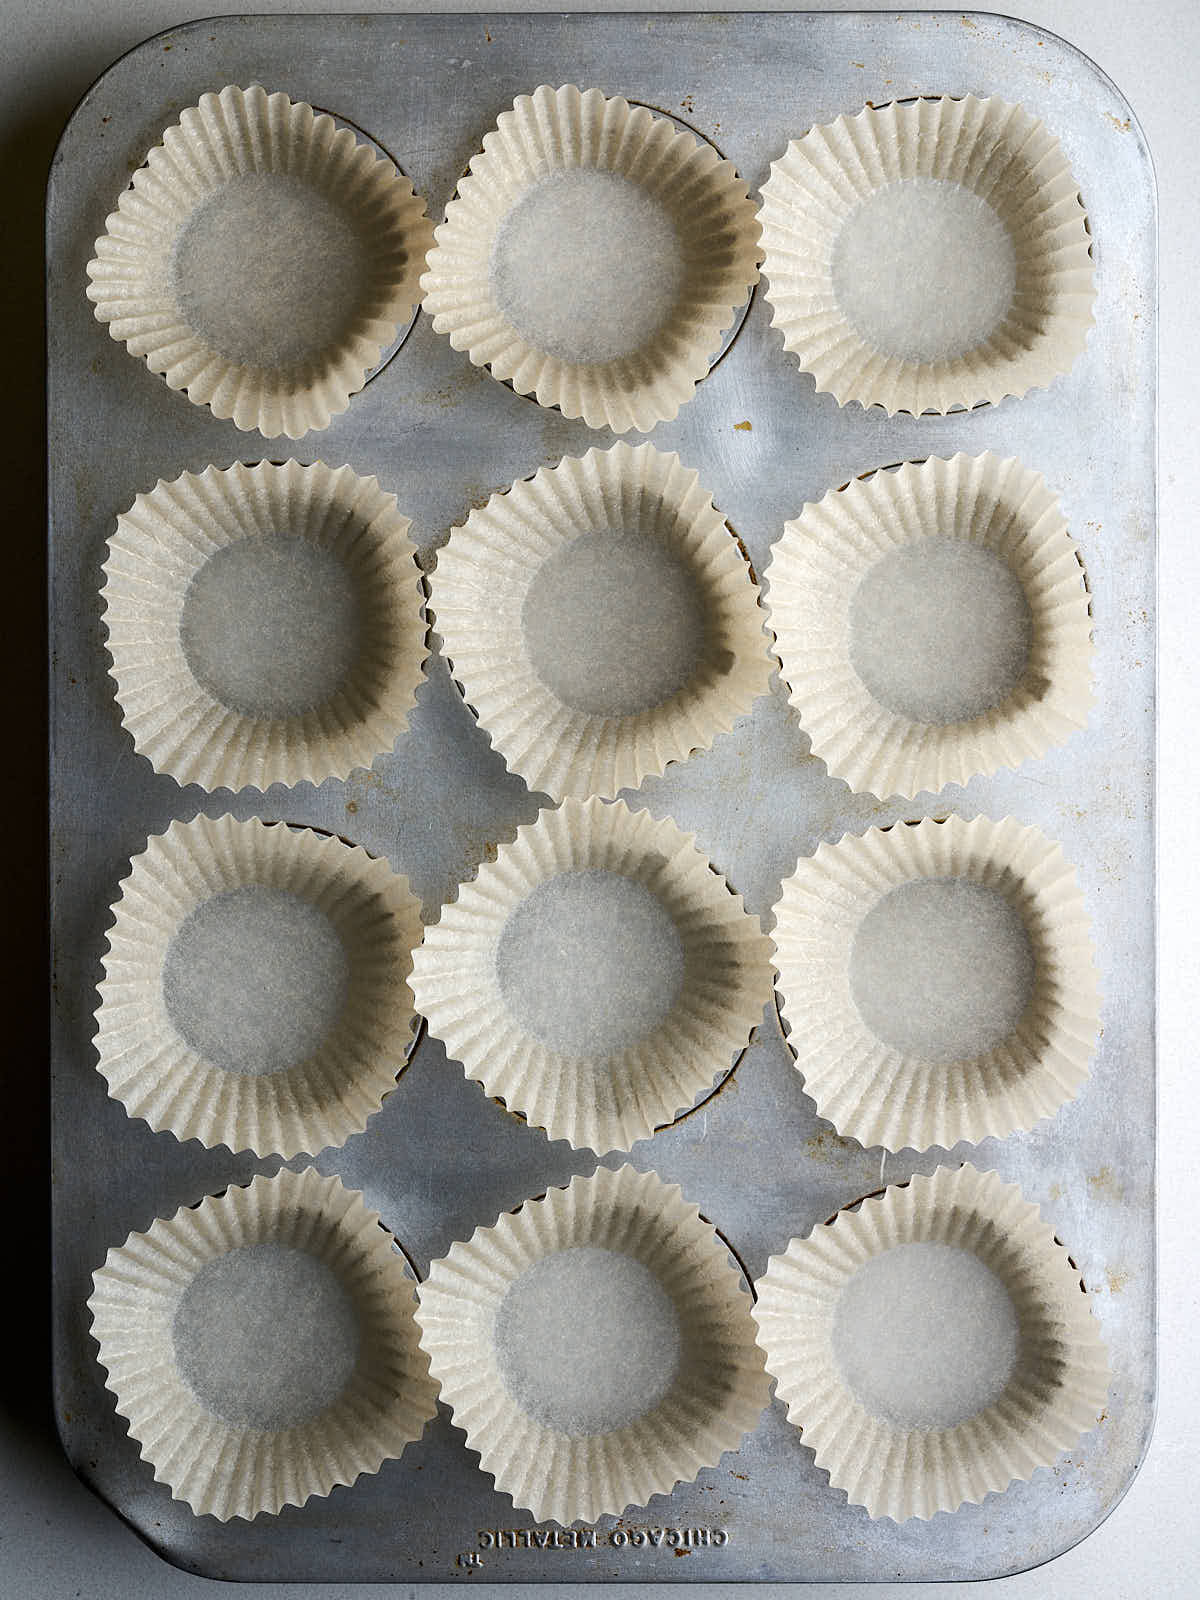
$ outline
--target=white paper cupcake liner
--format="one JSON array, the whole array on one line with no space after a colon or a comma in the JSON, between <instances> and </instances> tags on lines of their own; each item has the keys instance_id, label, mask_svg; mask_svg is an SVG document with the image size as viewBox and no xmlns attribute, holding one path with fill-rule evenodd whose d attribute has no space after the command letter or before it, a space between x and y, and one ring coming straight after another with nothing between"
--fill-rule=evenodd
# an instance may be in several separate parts
<instances>
[{"instance_id":1,"label":"white paper cupcake liner","mask_svg":"<svg viewBox=\"0 0 1200 1600\"><path fill-rule=\"evenodd\" d=\"M287 826L200 817L151 838L121 888L104 964L96 1039L99 1071L130 1114L179 1138L288 1157L341 1144L378 1110L413 1046L416 1021L408 981L412 952L421 938L420 907L405 879L358 847Z\"/></svg>"},{"instance_id":2,"label":"white paper cupcake liner","mask_svg":"<svg viewBox=\"0 0 1200 1600\"><path fill-rule=\"evenodd\" d=\"M495 495L453 532L432 580L432 609L455 677L495 747L531 787L556 797L610 796L713 742L769 687L770 663L755 584L736 541L695 472L648 444L632 448L622 442L608 451L590 450Z\"/></svg>"},{"instance_id":3,"label":"white paper cupcake liner","mask_svg":"<svg viewBox=\"0 0 1200 1600\"><path fill-rule=\"evenodd\" d=\"M1084 1084L1099 1034L1099 997L1089 916L1071 863L1035 826L953 817L882 829L821 846L784 883L774 933L781 1005L797 1067L821 1115L864 1146L919 1150L1006 1135L1054 1114ZM889 963L867 1014L852 981L856 956L872 960L860 942L863 928L898 890L953 889L957 934L937 904L885 948L881 959ZM1012 943L1012 929L1023 930L1026 953ZM1009 942L975 950L993 934Z\"/></svg>"},{"instance_id":4,"label":"white paper cupcake liner","mask_svg":"<svg viewBox=\"0 0 1200 1600\"><path fill-rule=\"evenodd\" d=\"M1039 473L990 453L909 463L832 490L786 526L768 565L769 613L791 702L832 775L881 797L918 794L1040 757L1086 723L1091 702L1091 617L1081 561L1058 504ZM922 653L917 665L937 689L955 691L963 665L977 668L985 708L956 720L928 721L930 712L946 716L898 673L884 682L865 682L854 657L854 629L864 582L883 578L901 550L912 558L922 547L944 564L951 540L961 548L954 560L1005 565L1019 589L1008 618L968 610L949 644L946 626L917 643ZM899 614L889 623L899 645L916 635ZM945 586L930 572L925 591L947 605ZM987 693L988 658L1006 676Z\"/></svg>"},{"instance_id":5,"label":"white paper cupcake liner","mask_svg":"<svg viewBox=\"0 0 1200 1600\"><path fill-rule=\"evenodd\" d=\"M1070 369L1085 346L1095 293L1086 213L1061 144L1031 112L998 99L932 97L874 108L815 127L789 145L762 191L763 272L776 327L818 387L839 400L918 414L994 402L1046 385Z\"/></svg>"},{"instance_id":6,"label":"white paper cupcake liner","mask_svg":"<svg viewBox=\"0 0 1200 1600\"><path fill-rule=\"evenodd\" d=\"M374 1472L419 1437L436 1407L436 1390L417 1340L414 1287L377 1214L364 1206L361 1195L310 1169L298 1174L285 1170L181 1210L108 1252L88 1303L107 1385L155 1477L196 1512L225 1520L278 1512Z\"/></svg>"},{"instance_id":7,"label":"white paper cupcake liner","mask_svg":"<svg viewBox=\"0 0 1200 1600\"><path fill-rule=\"evenodd\" d=\"M755 1427L768 1399L761 1352L755 1347L749 1297L714 1230L674 1185L627 1167L577 1179L454 1245L420 1287L417 1321L441 1394L496 1487L538 1518L565 1524L620 1513L714 1465Z\"/></svg>"},{"instance_id":8,"label":"white paper cupcake liner","mask_svg":"<svg viewBox=\"0 0 1200 1600\"><path fill-rule=\"evenodd\" d=\"M1052 1463L1099 1422L1111 1380L1107 1353L1076 1269L1035 1206L995 1175L966 1166L912 1179L791 1243L758 1281L754 1315L777 1391L832 1484L874 1517L927 1518L998 1491ZM1012 1322L1011 1367L993 1374L994 1398L964 1418L946 1426L905 1426L848 1368L837 1338L845 1294L865 1265L912 1245L933 1246L977 1306L1008 1302L1004 1317ZM910 1300L921 1295L920 1266L911 1255L886 1262L899 1309L876 1291L877 1320L854 1330L854 1342L874 1339L881 1358L868 1383L879 1384L886 1378L887 1362L908 1354L936 1393L938 1347L954 1333L969 1332L985 1347L976 1385L994 1357L995 1326L972 1329L969 1305L947 1303L948 1321L932 1330L931 1347L906 1349L922 1326L943 1308L932 1302L925 1319ZM951 1374L947 1362L934 1407L945 1409ZM973 1267L964 1285L962 1267Z\"/></svg>"},{"instance_id":9,"label":"white paper cupcake liner","mask_svg":"<svg viewBox=\"0 0 1200 1600\"><path fill-rule=\"evenodd\" d=\"M409 317L419 297L419 276L434 236L422 202L403 175L333 119L281 94L229 86L183 111L121 194L88 265L88 295L111 335L195 404L271 438L325 428L347 405Z\"/></svg>"},{"instance_id":10,"label":"white paper cupcake liner","mask_svg":"<svg viewBox=\"0 0 1200 1600\"><path fill-rule=\"evenodd\" d=\"M744 1049L771 993L770 941L687 834L623 804L591 800L544 811L446 906L414 956L413 989L418 1010L471 1078L552 1137L596 1150L627 1149L696 1101Z\"/></svg>"},{"instance_id":11,"label":"white paper cupcake liner","mask_svg":"<svg viewBox=\"0 0 1200 1600\"><path fill-rule=\"evenodd\" d=\"M555 90L543 85L500 116L450 202L422 279L424 307L455 348L517 390L594 427L645 431L674 416L706 373L722 337L757 278L758 227L745 184L712 147L638 105L570 85Z\"/></svg>"},{"instance_id":12,"label":"white paper cupcake liner","mask_svg":"<svg viewBox=\"0 0 1200 1600\"><path fill-rule=\"evenodd\" d=\"M427 649L422 594L406 519L374 477L361 478L349 468L287 461L184 474L141 495L118 519L104 565L104 615L122 719L140 753L179 782L232 790L345 776L392 748L414 702Z\"/></svg>"}]
</instances>

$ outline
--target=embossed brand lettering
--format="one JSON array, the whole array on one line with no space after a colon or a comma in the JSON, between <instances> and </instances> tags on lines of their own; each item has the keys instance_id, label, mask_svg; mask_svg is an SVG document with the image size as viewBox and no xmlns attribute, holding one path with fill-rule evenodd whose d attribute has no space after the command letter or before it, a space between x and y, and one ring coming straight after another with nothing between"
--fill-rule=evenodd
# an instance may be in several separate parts
<instances>
[{"instance_id":1,"label":"embossed brand lettering","mask_svg":"<svg viewBox=\"0 0 1200 1600\"><path fill-rule=\"evenodd\" d=\"M673 1548L690 1549L705 1547L722 1548L729 1544L728 1530L708 1527L678 1528L652 1527L617 1527L608 1534L608 1544L615 1549L665 1546Z\"/></svg>"},{"instance_id":2,"label":"embossed brand lettering","mask_svg":"<svg viewBox=\"0 0 1200 1600\"><path fill-rule=\"evenodd\" d=\"M599 1538L612 1549L668 1548L677 1549L721 1548L728 1545L730 1536L727 1529L708 1527L616 1527ZM596 1550L598 1537L596 1529L526 1528L479 1529L477 1537L479 1550Z\"/></svg>"},{"instance_id":3,"label":"embossed brand lettering","mask_svg":"<svg viewBox=\"0 0 1200 1600\"><path fill-rule=\"evenodd\" d=\"M528 1529L497 1528L478 1530L477 1541L479 1550L540 1549L580 1550L597 1548L597 1535L595 1529Z\"/></svg>"}]
</instances>

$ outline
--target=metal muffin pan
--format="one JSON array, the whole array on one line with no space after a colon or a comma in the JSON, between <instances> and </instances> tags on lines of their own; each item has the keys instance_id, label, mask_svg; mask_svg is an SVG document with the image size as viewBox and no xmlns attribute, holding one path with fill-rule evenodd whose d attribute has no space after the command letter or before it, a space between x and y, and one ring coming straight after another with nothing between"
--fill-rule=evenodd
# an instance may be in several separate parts
<instances>
[{"instance_id":1,"label":"metal muffin pan","mask_svg":"<svg viewBox=\"0 0 1200 1600\"><path fill-rule=\"evenodd\" d=\"M48 209L49 457L52 677L54 1355L57 1417L66 1451L81 1476L165 1558L193 1572L235 1579L405 1581L475 1575L504 1580L907 1580L991 1577L1036 1566L1083 1538L1118 1502L1144 1454L1154 1412L1154 985L1155 191L1149 155L1129 108L1109 81L1072 47L1016 21L977 14L241 17L199 22L140 45L100 78L72 117L53 164ZM164 127L206 90L257 80L366 130L410 176L437 219L496 114L541 82L594 84L673 115L712 141L756 191L791 136L864 104L929 93L999 95L1031 107L1062 140L1090 212L1097 281L1096 323L1081 361L1046 392L936 418L839 407L785 356L760 288L732 345L675 420L649 436L699 471L760 572L785 521L832 486L888 463L959 451L1017 454L1057 489L1086 564L1095 620L1097 701L1087 730L1040 762L912 802L881 802L826 776L778 687L716 745L624 797L687 828L767 926L783 877L822 840L921 815L1014 815L1059 839L1078 869L1094 922L1104 1003L1101 1045L1082 1096L1028 1134L919 1157L859 1149L814 1116L770 1007L746 1055L709 1100L628 1158L678 1184L725 1235L753 1279L788 1241L879 1186L967 1157L1021 1185L1068 1244L1091 1294L1115 1368L1104 1421L1066 1458L979 1505L899 1527L846 1505L775 1401L741 1452L643 1509L572 1531L538 1528L480 1473L444 1410L405 1456L349 1489L250 1523L197 1518L151 1477L103 1385L85 1308L93 1268L132 1230L279 1163L155 1135L107 1097L90 1040L110 903L134 853L175 818L231 813L326 828L389 858L421 895L428 918L539 806L478 730L437 655L396 749L347 781L211 796L154 774L121 728L100 625L100 562L117 513L161 477L263 458L348 462L397 494L426 562L475 503L542 466L612 441L499 385L418 318L398 352L326 432L269 443L187 403L107 335L84 296L85 264L116 196ZM395 1091L364 1133L316 1159L378 1208L419 1272L478 1225L596 1163L509 1116L423 1036Z\"/></svg>"}]
</instances>

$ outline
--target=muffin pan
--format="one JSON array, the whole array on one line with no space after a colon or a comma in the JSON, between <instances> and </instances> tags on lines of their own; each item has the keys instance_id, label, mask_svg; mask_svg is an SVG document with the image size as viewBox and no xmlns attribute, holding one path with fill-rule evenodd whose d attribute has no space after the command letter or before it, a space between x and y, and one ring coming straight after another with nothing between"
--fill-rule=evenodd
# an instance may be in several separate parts
<instances>
[{"instance_id":1,"label":"muffin pan","mask_svg":"<svg viewBox=\"0 0 1200 1600\"><path fill-rule=\"evenodd\" d=\"M169 1561L207 1576L285 1581L812 1580L983 1578L1029 1568L1069 1547L1102 1521L1128 1486L1147 1444L1154 1404L1154 972L1155 196L1149 157L1127 104L1079 52L1018 22L984 16L843 14L229 18L192 24L129 53L88 92L63 137L50 180L48 242L52 681L53 1091L56 1411L65 1448L80 1475ZM538 84L591 86L668 115L714 145L756 196L791 139L864 106L933 95L997 97L1035 113L1060 141L1085 203L1094 246L1095 322L1070 373L1017 399L924 417L837 404L785 349L761 284L727 352L651 444L694 470L760 575L785 524L835 488L895 463L994 452L1044 476L1084 564L1092 611L1094 700L1085 725L1038 759L907 801L850 790L815 757L779 676L729 731L621 798L683 829L768 932L783 880L823 842L952 813L1037 825L1074 864L1092 927L1101 994L1100 1041L1079 1095L1032 1129L976 1145L889 1154L838 1137L807 1097L773 1006L717 1089L608 1168L652 1169L717 1229L751 1285L790 1244L870 1193L966 1161L1019 1188L1063 1242L1087 1289L1113 1373L1102 1420L1052 1466L976 1504L897 1527L834 1490L777 1397L738 1451L639 1509L570 1526L535 1522L481 1472L444 1404L420 1438L371 1477L254 1522L195 1514L153 1476L106 1391L86 1305L108 1249L208 1196L278 1170L281 1161L154 1132L107 1094L93 1042L113 901L148 837L202 814L316 827L389 861L421 901L426 921L546 803L506 767L453 684L438 637L395 749L346 779L209 794L152 770L122 726L105 646L101 565L118 516L159 481L283 457L350 468L396 498L426 574L451 531L511 484L617 439L507 388L420 315L395 355L326 427L282 448L174 392L98 323L86 295L87 264L117 195L165 129L205 93L258 82L363 131L398 163L437 224L489 127ZM427 1030L367 1129L315 1158L317 1171L363 1193L424 1280L431 1263L528 1200L595 1172L596 1156L547 1136L489 1097Z\"/></svg>"}]
</instances>

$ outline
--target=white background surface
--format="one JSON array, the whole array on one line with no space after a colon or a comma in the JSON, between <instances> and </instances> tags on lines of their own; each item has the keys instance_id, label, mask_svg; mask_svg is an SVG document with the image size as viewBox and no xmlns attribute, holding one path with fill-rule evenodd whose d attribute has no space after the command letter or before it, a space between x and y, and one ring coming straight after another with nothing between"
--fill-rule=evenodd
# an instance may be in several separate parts
<instances>
[{"instance_id":1,"label":"white background surface","mask_svg":"<svg viewBox=\"0 0 1200 1600\"><path fill-rule=\"evenodd\" d=\"M1002 9L1065 36L1106 70L1131 102L1145 130L1158 172L1161 225L1160 552L1160 1360L1159 1421L1147 1464L1111 1519L1073 1551L1035 1572L985 1585L763 1586L743 1591L749 1596L851 1597L1004 1600L1169 1600L1200 1595L1200 1519L1195 1506L1193 1458L1200 1407L1200 1298L1196 1283L1196 1219L1200 1206L1200 1086L1191 1045L1200 1024L1193 930L1200 904L1200 856L1193 823L1200 773L1195 677L1196 598L1200 587L1200 460L1196 408L1200 337L1197 260L1200 247L1195 91L1200 72L1200 0L1010 0ZM202 0L0 0L0 304L5 332L3 397L9 417L4 534L9 550L9 594L26 612L31 643L22 666L28 703L14 726L19 758L41 771L38 697L43 657L38 635L41 545L41 206L45 174L56 136L79 96L117 55L150 34L206 13ZM27 1055L30 1139L6 1165L4 1184L37 1210L28 1258L16 1258L32 1277L28 1306L14 1299L19 1341L33 1367L6 1365L6 1394L0 1397L0 1600L160 1600L227 1593L242 1600L322 1600L344 1594L433 1597L449 1588L226 1585L186 1576L166 1566L75 1479L53 1439L44 1331L44 1229L38 1227L45 1187L42 1056ZM346 11L368 9L331 0L257 1L256 11ZM549 1587L538 1594L627 1597L640 1586ZM21 941L34 994L43 984L36 935ZM36 920L41 875L36 863L17 871ZM672 1585L672 1592L706 1598L733 1588ZM459 5L373 8L503 10L504 6ZM517 1589L483 1585L491 1596L513 1596ZM813 10L852 8L809 0ZM574 9L634 9L611 3ZM862 0L862 9L896 10Z\"/></svg>"}]
</instances>

